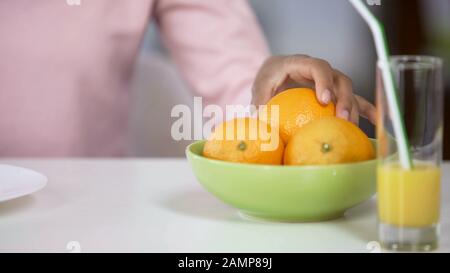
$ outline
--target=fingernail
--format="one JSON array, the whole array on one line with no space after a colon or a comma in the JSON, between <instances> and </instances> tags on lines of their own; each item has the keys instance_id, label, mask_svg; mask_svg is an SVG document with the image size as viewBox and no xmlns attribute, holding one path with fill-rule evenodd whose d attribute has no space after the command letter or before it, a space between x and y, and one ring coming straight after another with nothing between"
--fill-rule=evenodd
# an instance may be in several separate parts
<instances>
[{"instance_id":1,"label":"fingernail","mask_svg":"<svg viewBox=\"0 0 450 273\"><path fill-rule=\"evenodd\" d=\"M342 119L349 120L349 115L350 117L349 111L345 110L343 110L340 115Z\"/></svg>"},{"instance_id":2,"label":"fingernail","mask_svg":"<svg viewBox=\"0 0 450 273\"><path fill-rule=\"evenodd\" d=\"M325 90L325 92L324 90L321 97L322 103L327 104L330 102L331 98L331 92L329 90Z\"/></svg>"}]
</instances>

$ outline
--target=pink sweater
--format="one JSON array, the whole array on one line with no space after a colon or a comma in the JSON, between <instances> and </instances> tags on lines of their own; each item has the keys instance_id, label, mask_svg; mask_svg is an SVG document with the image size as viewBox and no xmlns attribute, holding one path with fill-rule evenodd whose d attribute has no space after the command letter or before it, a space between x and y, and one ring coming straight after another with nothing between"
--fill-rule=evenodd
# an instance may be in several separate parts
<instances>
[{"instance_id":1,"label":"pink sweater","mask_svg":"<svg viewBox=\"0 0 450 273\"><path fill-rule=\"evenodd\" d=\"M202 96L205 103L226 104L249 104L251 96L250 89L256 71L268 54L267 46L255 18L245 0L81 0L81 6L68 5L66 0L0 0L0 157L43 156L57 157L76 156L122 156L127 154L127 135L132 69L150 18L155 17L165 43L186 81L195 95Z\"/></svg>"}]
</instances>

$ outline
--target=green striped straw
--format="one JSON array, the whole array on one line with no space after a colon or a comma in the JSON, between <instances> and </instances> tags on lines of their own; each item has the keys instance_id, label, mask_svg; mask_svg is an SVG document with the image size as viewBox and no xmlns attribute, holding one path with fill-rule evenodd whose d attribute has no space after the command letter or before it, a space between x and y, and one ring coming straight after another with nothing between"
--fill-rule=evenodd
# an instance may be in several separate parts
<instances>
[{"instance_id":1,"label":"green striped straw","mask_svg":"<svg viewBox=\"0 0 450 273\"><path fill-rule=\"evenodd\" d=\"M406 134L405 125L400 113L399 100L393 75L389 61L389 54L386 35L385 36L384 28L380 21L375 17L361 0L349 0L350 2L364 19L371 29L374 39L378 57L378 62L382 73L384 86L393 125L394 132L397 142L401 166L405 169L413 169L413 164L409 150L408 140Z\"/></svg>"}]
</instances>

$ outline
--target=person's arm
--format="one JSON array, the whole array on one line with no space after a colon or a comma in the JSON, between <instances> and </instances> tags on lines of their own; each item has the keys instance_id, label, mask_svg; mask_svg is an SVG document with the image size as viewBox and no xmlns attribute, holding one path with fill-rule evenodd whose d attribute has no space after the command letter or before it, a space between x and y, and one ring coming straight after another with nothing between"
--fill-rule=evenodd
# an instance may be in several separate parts
<instances>
[{"instance_id":1,"label":"person's arm","mask_svg":"<svg viewBox=\"0 0 450 273\"><path fill-rule=\"evenodd\" d=\"M264 61L270 54L265 40L258 23L247 2L242 0L157 0L155 8L155 15L164 43L169 50L173 59L180 69L183 76L195 95L202 96L204 104L217 104L221 106L228 104L237 104L248 105L251 101L251 89L257 72Z\"/></svg>"},{"instance_id":2,"label":"person's arm","mask_svg":"<svg viewBox=\"0 0 450 273\"><path fill-rule=\"evenodd\" d=\"M303 55L281 56L270 57L269 51L257 21L246 1L242 0L158 0L156 6L156 17L160 27L163 39L186 80L195 94L203 97L205 104L217 104L221 106L228 104L239 104L248 105L251 101L257 106L264 104L275 94L291 83L315 87L318 100L324 104L334 101L336 105L336 116L349 120L357 124L360 115L375 123L375 107L362 98L353 94L352 83L348 77L335 69L326 61Z\"/></svg>"}]
</instances>

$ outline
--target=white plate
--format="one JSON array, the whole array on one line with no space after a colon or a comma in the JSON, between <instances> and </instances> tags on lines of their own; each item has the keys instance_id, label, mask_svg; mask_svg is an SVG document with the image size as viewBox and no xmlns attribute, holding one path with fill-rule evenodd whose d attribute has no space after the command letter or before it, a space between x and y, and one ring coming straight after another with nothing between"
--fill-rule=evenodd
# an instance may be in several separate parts
<instances>
[{"instance_id":1,"label":"white plate","mask_svg":"<svg viewBox=\"0 0 450 273\"><path fill-rule=\"evenodd\" d=\"M45 187L47 183L48 179L43 175L37 172L24 168L6 165L0 165L0 202L6 201L27 195L35 192Z\"/></svg>"}]
</instances>

